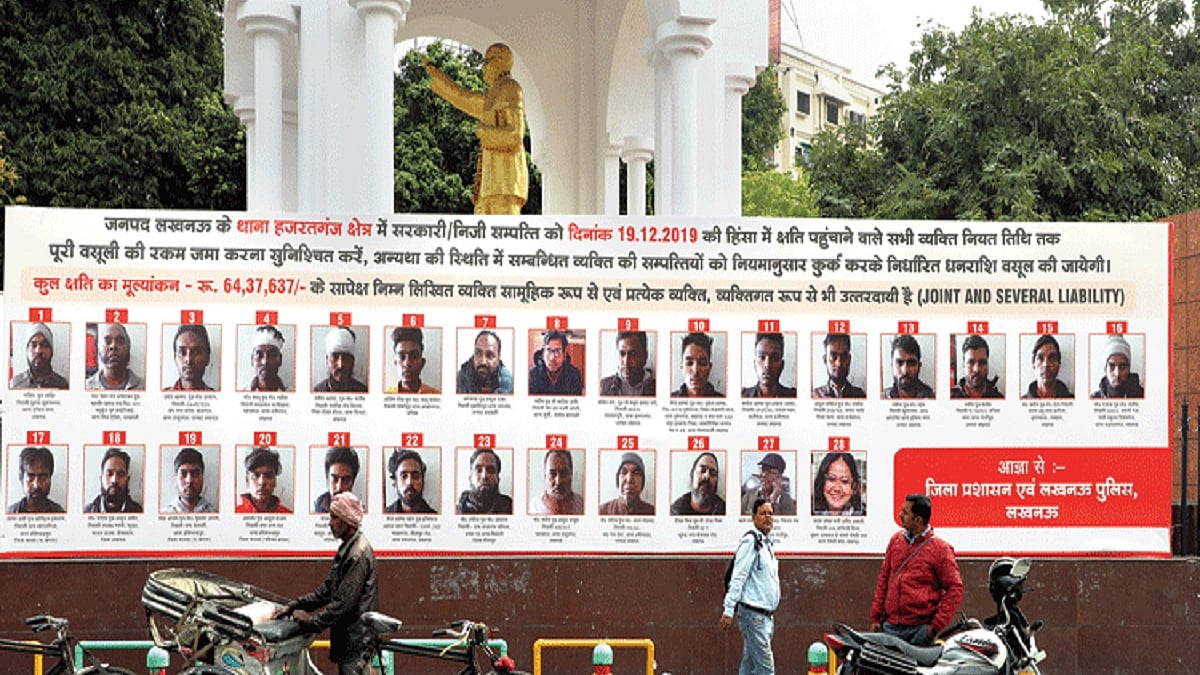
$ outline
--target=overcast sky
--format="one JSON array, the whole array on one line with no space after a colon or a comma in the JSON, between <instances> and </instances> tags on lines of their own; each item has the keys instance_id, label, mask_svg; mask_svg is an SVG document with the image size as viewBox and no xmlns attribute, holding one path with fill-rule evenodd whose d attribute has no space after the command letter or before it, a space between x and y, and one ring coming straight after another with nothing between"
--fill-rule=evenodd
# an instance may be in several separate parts
<instances>
[{"instance_id":1,"label":"overcast sky","mask_svg":"<svg viewBox=\"0 0 1200 675\"><path fill-rule=\"evenodd\" d=\"M883 84L873 78L877 67L889 62L906 65L912 46L922 32L919 26L930 20L957 31L968 23L973 6L979 7L983 14L1026 14L1041 18L1045 16L1041 0L782 0L783 42L802 47L806 50L850 68L855 79L868 83ZM799 37L791 22L788 11L789 6L794 9L799 28Z\"/></svg>"}]
</instances>

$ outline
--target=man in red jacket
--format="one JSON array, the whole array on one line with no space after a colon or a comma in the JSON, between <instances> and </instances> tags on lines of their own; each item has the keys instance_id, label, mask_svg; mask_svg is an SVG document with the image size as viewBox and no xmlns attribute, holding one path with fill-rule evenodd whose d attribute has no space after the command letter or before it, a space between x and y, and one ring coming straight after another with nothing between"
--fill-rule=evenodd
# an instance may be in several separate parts
<instances>
[{"instance_id":1,"label":"man in red jacket","mask_svg":"<svg viewBox=\"0 0 1200 675\"><path fill-rule=\"evenodd\" d=\"M872 602L871 614L872 630L885 632L918 646L930 646L934 637L949 625L964 596L963 585L952 546L934 534L929 522L931 514L931 501L926 494L912 494L907 496L899 517L903 528L892 537L887 548Z\"/></svg>"}]
</instances>

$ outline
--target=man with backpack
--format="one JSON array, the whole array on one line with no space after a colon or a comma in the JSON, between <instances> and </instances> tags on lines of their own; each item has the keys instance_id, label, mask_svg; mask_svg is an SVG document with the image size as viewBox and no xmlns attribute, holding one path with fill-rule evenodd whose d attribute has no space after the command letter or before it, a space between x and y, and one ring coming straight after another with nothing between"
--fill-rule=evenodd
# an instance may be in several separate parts
<instances>
[{"instance_id":1,"label":"man with backpack","mask_svg":"<svg viewBox=\"0 0 1200 675\"><path fill-rule=\"evenodd\" d=\"M769 534L773 525L773 506L769 500L760 498L753 504L753 523L756 528L743 535L727 575L727 586L719 625L726 631L731 627L736 612L739 629L743 636L743 654L738 675L773 675L775 671L771 643L774 631L773 615L780 601L780 587L778 561L774 554Z\"/></svg>"}]
</instances>

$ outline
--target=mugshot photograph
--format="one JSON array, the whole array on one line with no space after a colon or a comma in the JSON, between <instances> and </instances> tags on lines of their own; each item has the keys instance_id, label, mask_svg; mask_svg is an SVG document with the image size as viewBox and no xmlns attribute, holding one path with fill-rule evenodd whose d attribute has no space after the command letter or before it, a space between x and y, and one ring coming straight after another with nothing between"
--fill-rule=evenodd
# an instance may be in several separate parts
<instances>
[{"instance_id":1,"label":"mugshot photograph","mask_svg":"<svg viewBox=\"0 0 1200 675\"><path fill-rule=\"evenodd\" d=\"M740 486L741 515L753 515L755 503L764 498L772 504L774 516L797 516L797 506L795 494L796 451L742 451L740 458L741 481Z\"/></svg>"},{"instance_id":2,"label":"mugshot photograph","mask_svg":"<svg viewBox=\"0 0 1200 675\"><path fill-rule=\"evenodd\" d=\"M84 501L83 512L88 513L143 513L145 450L143 446L84 446Z\"/></svg>"},{"instance_id":3,"label":"mugshot photograph","mask_svg":"<svg viewBox=\"0 0 1200 675\"><path fill-rule=\"evenodd\" d=\"M866 516L866 452L812 452L813 489L812 494L812 516L839 515Z\"/></svg>"},{"instance_id":4,"label":"mugshot photograph","mask_svg":"<svg viewBox=\"0 0 1200 675\"><path fill-rule=\"evenodd\" d=\"M540 395L579 396L584 394L583 373L586 369L585 354L585 334L581 331L559 330L529 330L529 372L528 391L530 395Z\"/></svg>"},{"instance_id":5,"label":"mugshot photograph","mask_svg":"<svg viewBox=\"0 0 1200 675\"><path fill-rule=\"evenodd\" d=\"M527 482L529 495L528 512L533 515L583 515L585 506L584 495L584 452L580 450L556 449L546 450L530 449L528 460L528 478Z\"/></svg>"},{"instance_id":6,"label":"mugshot photograph","mask_svg":"<svg viewBox=\"0 0 1200 675\"><path fill-rule=\"evenodd\" d=\"M955 384L950 393L951 399L979 398L988 399L1004 399L1006 390L1005 365L1005 335L951 334L950 339L950 367L952 378Z\"/></svg>"},{"instance_id":7,"label":"mugshot photograph","mask_svg":"<svg viewBox=\"0 0 1200 675\"><path fill-rule=\"evenodd\" d=\"M14 373L9 383L10 389L68 389L70 376L70 323L11 322L10 327L10 372Z\"/></svg>"},{"instance_id":8,"label":"mugshot photograph","mask_svg":"<svg viewBox=\"0 0 1200 675\"><path fill-rule=\"evenodd\" d=\"M456 391L460 394L512 394L514 390L513 373L509 364L513 363L514 343L514 330L510 328L482 329L474 328L459 328L457 332L457 347L458 357L461 362L456 375Z\"/></svg>"},{"instance_id":9,"label":"mugshot photograph","mask_svg":"<svg viewBox=\"0 0 1200 675\"><path fill-rule=\"evenodd\" d=\"M7 514L57 513L65 513L64 505L67 501L68 472L67 459L67 445L42 446L30 445L9 445L8 449L7 474Z\"/></svg>"},{"instance_id":10,"label":"mugshot photograph","mask_svg":"<svg viewBox=\"0 0 1200 675\"><path fill-rule=\"evenodd\" d=\"M1089 349L1091 368L1091 382L1096 383L1090 397L1094 399L1127 398L1140 399L1145 397L1142 374L1144 372L1145 334L1094 334L1089 336Z\"/></svg>"},{"instance_id":11,"label":"mugshot photograph","mask_svg":"<svg viewBox=\"0 0 1200 675\"><path fill-rule=\"evenodd\" d=\"M600 331L601 356L600 361L602 374L599 386L599 395L604 396L653 397L657 394L655 373L657 333L644 331Z\"/></svg>"},{"instance_id":12,"label":"mugshot photograph","mask_svg":"<svg viewBox=\"0 0 1200 675\"><path fill-rule=\"evenodd\" d=\"M480 514L502 514L511 515L513 511L513 488L512 471L514 451L510 448L467 448L456 448L456 468L457 474L455 483L458 488L458 495L455 507L456 513L461 515Z\"/></svg>"},{"instance_id":13,"label":"mugshot photograph","mask_svg":"<svg viewBox=\"0 0 1200 675\"><path fill-rule=\"evenodd\" d=\"M385 327L384 394L437 394L441 393L442 353L442 328L400 326Z\"/></svg>"},{"instance_id":14,"label":"mugshot photograph","mask_svg":"<svg viewBox=\"0 0 1200 675\"><path fill-rule=\"evenodd\" d=\"M368 448L359 446L314 446L310 448L309 469L309 488L313 513L327 513L333 496L343 492L352 492L359 499L364 511L368 511L368 483L367 470Z\"/></svg>"},{"instance_id":15,"label":"mugshot photograph","mask_svg":"<svg viewBox=\"0 0 1200 675\"><path fill-rule=\"evenodd\" d=\"M159 485L160 511L166 513L203 513L214 514L219 511L220 497L220 447L215 445L188 446L168 445L161 448Z\"/></svg>"},{"instance_id":16,"label":"mugshot photograph","mask_svg":"<svg viewBox=\"0 0 1200 675\"><path fill-rule=\"evenodd\" d=\"M672 376L671 398L724 397L727 384L725 367L727 362L726 337L724 333L677 332L670 335L677 367Z\"/></svg>"},{"instance_id":17,"label":"mugshot photograph","mask_svg":"<svg viewBox=\"0 0 1200 675\"><path fill-rule=\"evenodd\" d=\"M900 334L888 335L881 335L882 372L881 380L884 384L882 395L883 399L936 399L936 345L935 336L931 334Z\"/></svg>"},{"instance_id":18,"label":"mugshot photograph","mask_svg":"<svg viewBox=\"0 0 1200 675\"><path fill-rule=\"evenodd\" d=\"M408 448L384 447L384 474L385 514L438 514L441 509L441 451L436 448Z\"/></svg>"},{"instance_id":19,"label":"mugshot photograph","mask_svg":"<svg viewBox=\"0 0 1200 675\"><path fill-rule=\"evenodd\" d=\"M237 326L237 353L236 380L238 391L261 392L295 392L296 327L292 325L251 324Z\"/></svg>"},{"instance_id":20,"label":"mugshot photograph","mask_svg":"<svg viewBox=\"0 0 1200 675\"><path fill-rule=\"evenodd\" d=\"M312 391L316 393L368 393L367 385L369 368L369 328L365 326L313 326L311 330L311 355L310 360Z\"/></svg>"},{"instance_id":21,"label":"mugshot photograph","mask_svg":"<svg viewBox=\"0 0 1200 675\"><path fill-rule=\"evenodd\" d=\"M653 516L655 512L655 466L656 454L652 449L634 451L600 450L600 462L599 491L600 499L599 514L603 516Z\"/></svg>"},{"instance_id":22,"label":"mugshot photograph","mask_svg":"<svg viewBox=\"0 0 1200 675\"><path fill-rule=\"evenodd\" d=\"M238 446L236 450L237 467L241 484L236 501L235 513L242 514L265 513L290 514L294 509L294 447Z\"/></svg>"},{"instance_id":23,"label":"mugshot photograph","mask_svg":"<svg viewBox=\"0 0 1200 675\"><path fill-rule=\"evenodd\" d=\"M1021 368L1021 382L1028 383L1021 395L1021 399L1069 399L1074 398L1075 367L1074 362L1075 350L1074 336L1065 334L1022 334L1020 338Z\"/></svg>"},{"instance_id":24,"label":"mugshot photograph","mask_svg":"<svg viewBox=\"0 0 1200 675\"><path fill-rule=\"evenodd\" d=\"M741 397L746 398L796 398L796 333L783 333L757 332L742 334L742 382Z\"/></svg>"},{"instance_id":25,"label":"mugshot photograph","mask_svg":"<svg viewBox=\"0 0 1200 675\"><path fill-rule=\"evenodd\" d=\"M196 324L164 324L162 334L163 345L162 374L163 390L168 391L214 391L220 389L220 366L221 326Z\"/></svg>"},{"instance_id":26,"label":"mugshot photograph","mask_svg":"<svg viewBox=\"0 0 1200 675\"><path fill-rule=\"evenodd\" d=\"M813 333L811 346L812 398L817 399L843 398L850 399L865 399L867 382L867 336L863 334L831 333Z\"/></svg>"},{"instance_id":27,"label":"mugshot photograph","mask_svg":"<svg viewBox=\"0 0 1200 675\"><path fill-rule=\"evenodd\" d=\"M725 467L725 451L692 451L672 450L671 455L671 482L673 499L670 508L671 515L692 516L722 516L726 514L724 465Z\"/></svg>"},{"instance_id":28,"label":"mugshot photograph","mask_svg":"<svg viewBox=\"0 0 1200 675\"><path fill-rule=\"evenodd\" d=\"M145 324L90 323L85 326L86 340L95 343L95 362L87 364L87 375L84 388L91 390L145 390L144 378L147 349L147 329ZM173 358L164 357L163 362L168 365L173 364ZM162 344L171 345L169 339ZM88 356L92 353L89 347Z\"/></svg>"}]
</instances>

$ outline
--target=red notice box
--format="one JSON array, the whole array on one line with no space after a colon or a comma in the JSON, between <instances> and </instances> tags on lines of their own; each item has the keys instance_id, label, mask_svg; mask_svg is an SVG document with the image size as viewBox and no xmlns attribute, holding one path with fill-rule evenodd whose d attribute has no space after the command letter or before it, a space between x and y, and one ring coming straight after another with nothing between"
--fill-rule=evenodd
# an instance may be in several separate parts
<instances>
[{"instance_id":1,"label":"red notice box","mask_svg":"<svg viewBox=\"0 0 1200 675\"><path fill-rule=\"evenodd\" d=\"M1169 527L1171 523L1171 449L1165 448L902 448L894 455L894 512L898 513L907 494L924 492L932 499L934 527Z\"/></svg>"}]
</instances>

